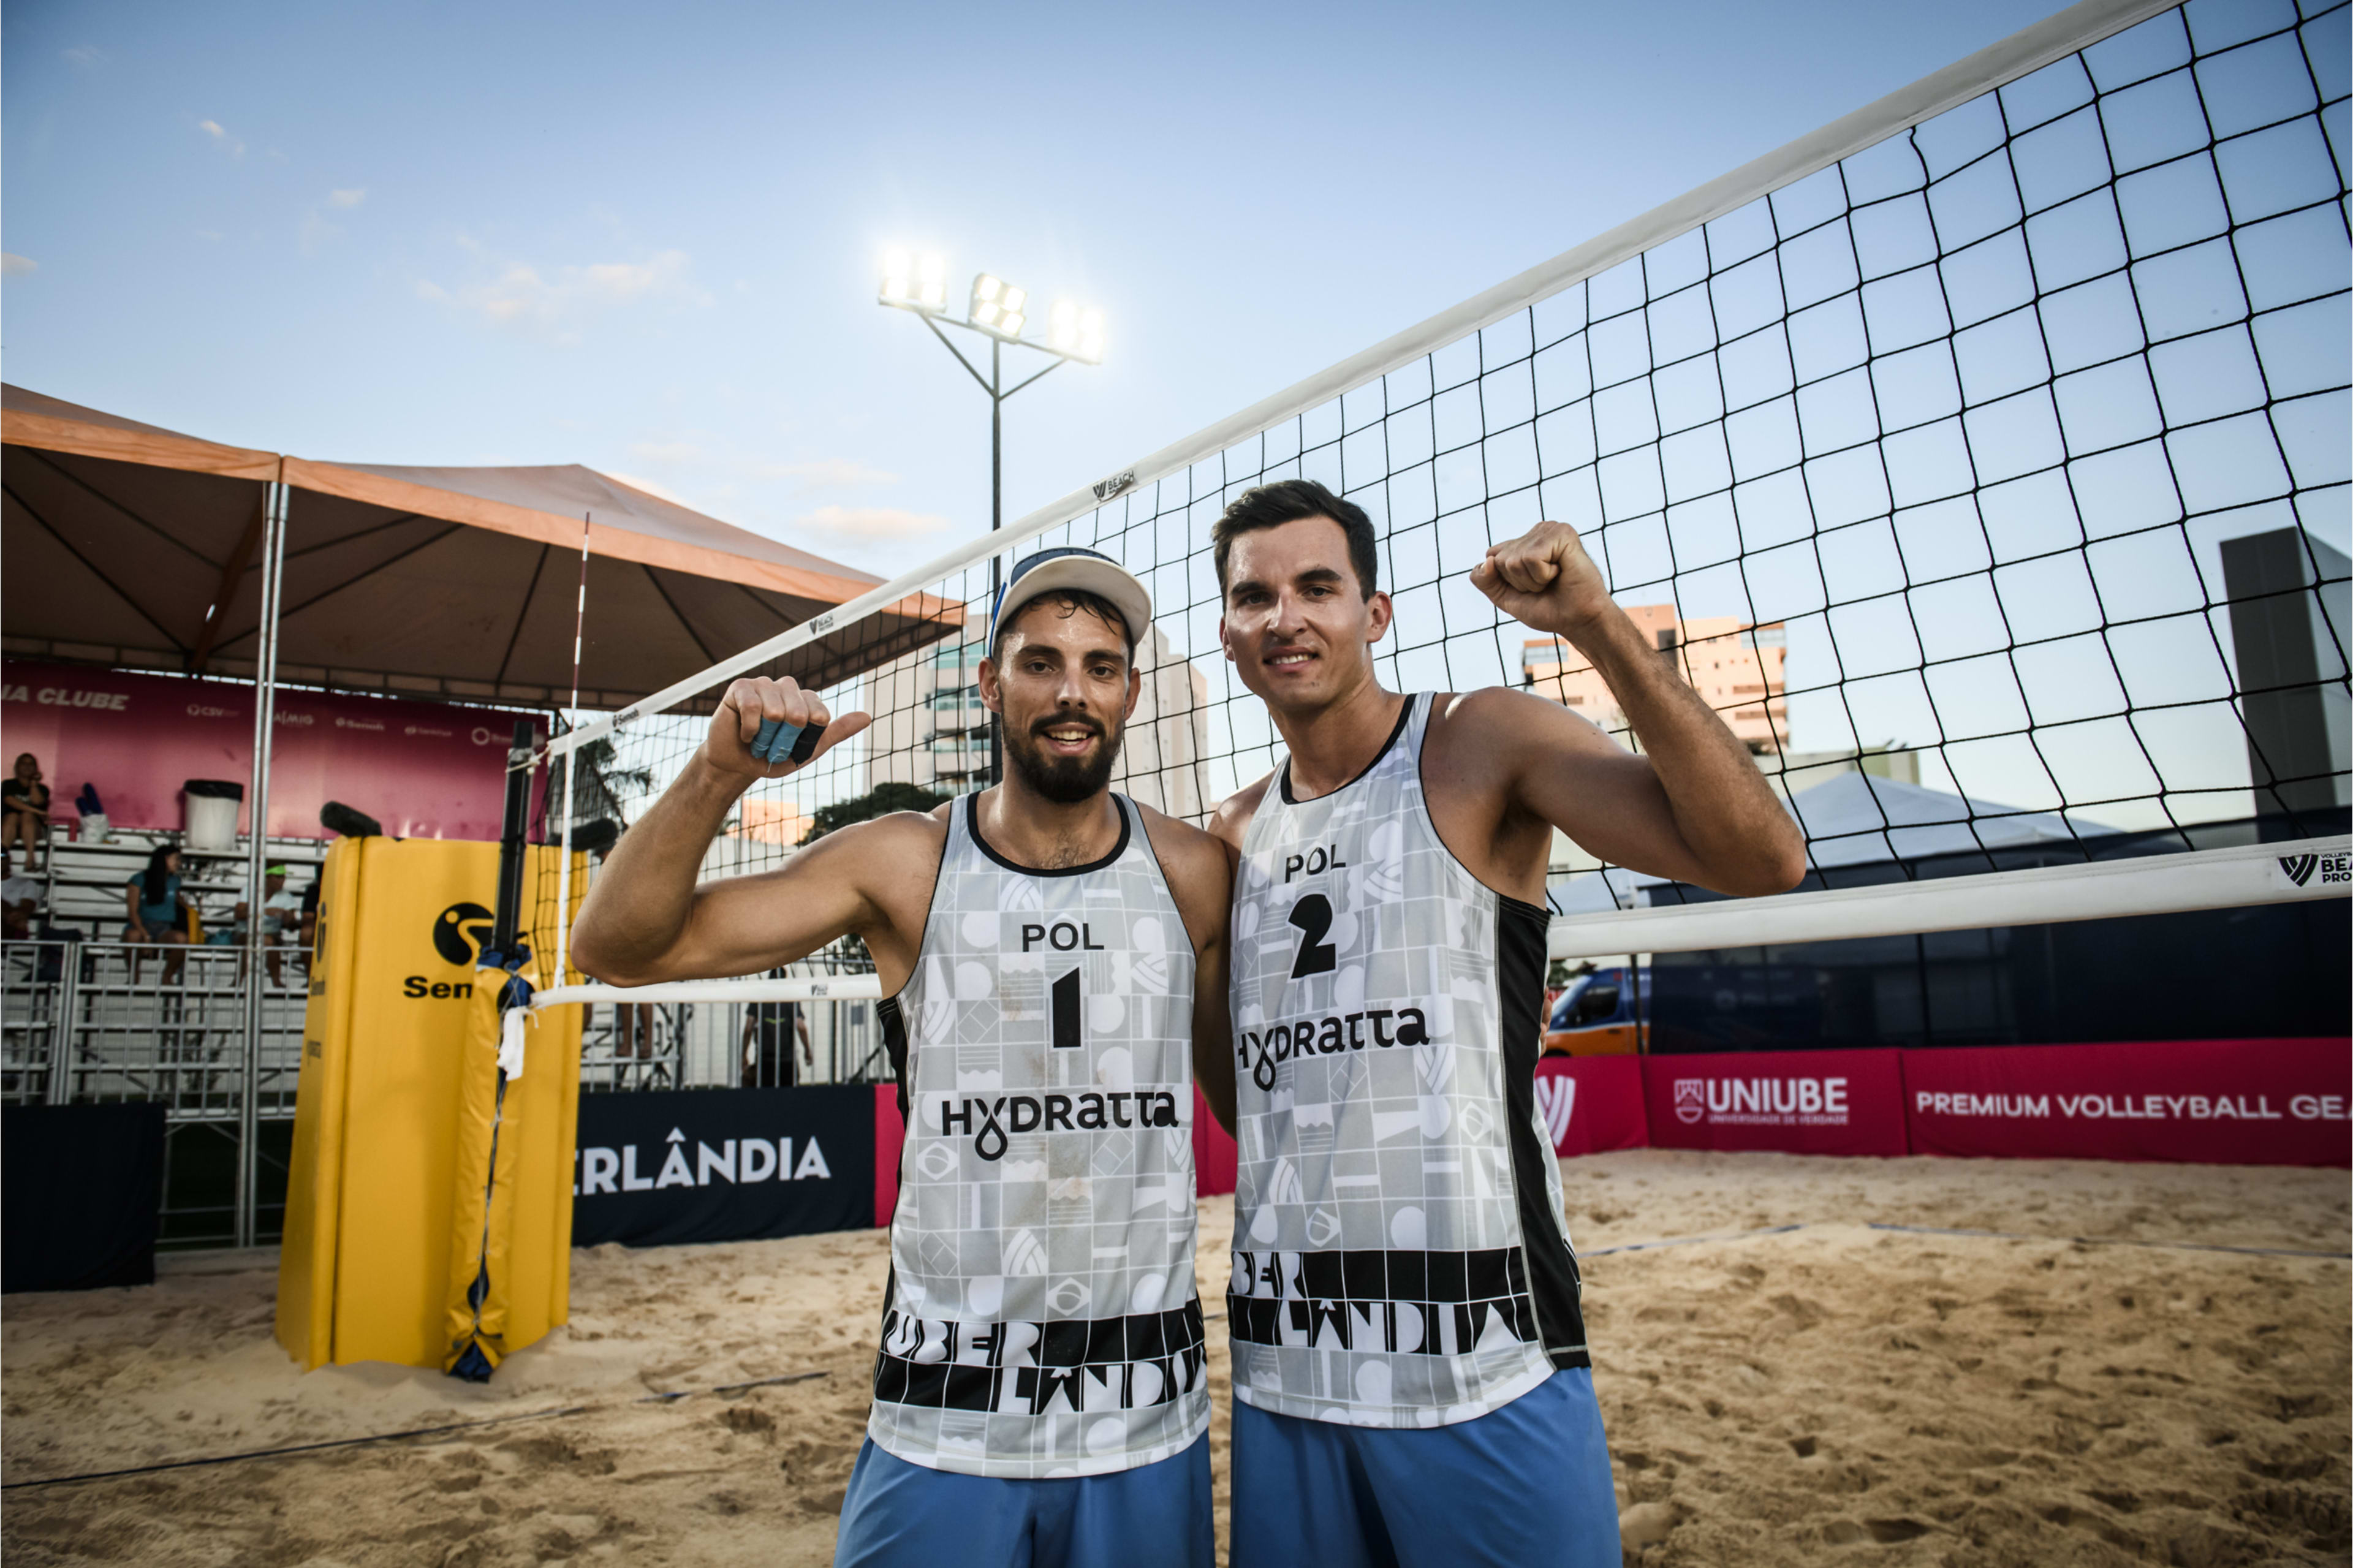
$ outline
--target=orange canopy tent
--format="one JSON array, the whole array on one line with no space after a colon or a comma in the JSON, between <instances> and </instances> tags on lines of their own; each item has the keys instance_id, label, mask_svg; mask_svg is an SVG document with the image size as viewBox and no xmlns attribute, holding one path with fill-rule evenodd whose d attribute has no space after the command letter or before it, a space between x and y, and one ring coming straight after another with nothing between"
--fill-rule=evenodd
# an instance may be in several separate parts
<instances>
[{"instance_id":1,"label":"orange canopy tent","mask_svg":"<svg viewBox=\"0 0 2353 1568\"><path fill-rule=\"evenodd\" d=\"M252 678L261 651L261 574L269 485L287 485L275 678L280 682L546 707L565 706L572 693L575 616L584 537L589 556L578 702L586 709L617 709L880 584L881 579L705 516L584 467L423 468L325 462L216 444L10 386L0 386L0 650L29 658ZM784 655L769 670L822 687L851 678L960 629L960 607L921 595Z\"/></svg>"}]
</instances>

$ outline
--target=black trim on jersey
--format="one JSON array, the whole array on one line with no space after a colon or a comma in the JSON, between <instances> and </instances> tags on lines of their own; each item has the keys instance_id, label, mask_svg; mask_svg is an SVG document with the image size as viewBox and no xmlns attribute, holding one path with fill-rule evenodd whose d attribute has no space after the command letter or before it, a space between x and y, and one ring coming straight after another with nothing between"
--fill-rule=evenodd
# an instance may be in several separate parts
<instances>
[{"instance_id":1,"label":"black trim on jersey","mask_svg":"<svg viewBox=\"0 0 2353 1568\"><path fill-rule=\"evenodd\" d=\"M1379 750L1358 773L1333 790L1314 798L1317 800L1324 799L1347 788L1366 776L1385 759L1407 729L1420 694L1409 694L1405 697L1396 725ZM1291 790L1291 760L1287 755L1278 780L1281 798L1285 804L1301 805Z\"/></svg>"},{"instance_id":2,"label":"black trim on jersey","mask_svg":"<svg viewBox=\"0 0 2353 1568\"><path fill-rule=\"evenodd\" d=\"M878 1402L966 1411L1016 1414L1050 1415L1059 1399L1071 1414L1101 1408L1106 1386L1112 1402L1124 1410L1168 1404L1206 1384L1206 1351L1203 1313L1198 1299L1176 1310L1099 1320L1064 1320L1017 1324L919 1320L893 1310L884 1313L883 1343L874 1372L873 1396ZM1160 1371L1157 1391L1139 1400L1132 1369L1150 1362ZM1021 1330L1020 1364L1006 1365L1009 1327ZM895 1340L909 1344L921 1338L921 1360L892 1354L888 1347Z\"/></svg>"},{"instance_id":3,"label":"black trim on jersey","mask_svg":"<svg viewBox=\"0 0 2353 1568\"><path fill-rule=\"evenodd\" d=\"M1228 1298L1229 1335L1232 1341L1271 1346L1327 1346L1423 1354L1463 1354L1483 1335L1492 1318L1500 1314L1514 1338L1538 1343L1540 1314L1533 1299L1524 1250L1505 1247L1461 1251L1330 1250L1307 1252L1239 1249ZM1415 1316L1400 1320L1394 1308L1414 1307ZM1274 1294L1255 1293L1270 1286Z\"/></svg>"},{"instance_id":4,"label":"black trim on jersey","mask_svg":"<svg viewBox=\"0 0 2353 1568\"><path fill-rule=\"evenodd\" d=\"M1511 1155L1517 1210L1535 1314L1546 1352L1557 1368L1590 1366L1579 1302L1580 1280L1575 1257L1564 1239L1562 1216L1550 1211L1546 1163L1556 1160L1554 1150L1539 1139L1534 1110L1533 1076L1541 1044L1548 915L1543 909L1498 894L1496 941L1500 1040L1504 1096L1504 1127Z\"/></svg>"},{"instance_id":5,"label":"black trim on jersey","mask_svg":"<svg viewBox=\"0 0 2353 1568\"><path fill-rule=\"evenodd\" d=\"M1085 864L1065 868L1045 868L1022 865L1005 858L987 843L980 830L977 815L978 791L968 795L967 826L971 838L987 858L1004 868L1021 875L1042 878L1057 878L1081 875L1104 869L1115 864L1127 850L1132 837L1134 816L1124 798L1116 794L1109 795L1120 814L1120 831L1115 844L1104 857Z\"/></svg>"}]
</instances>

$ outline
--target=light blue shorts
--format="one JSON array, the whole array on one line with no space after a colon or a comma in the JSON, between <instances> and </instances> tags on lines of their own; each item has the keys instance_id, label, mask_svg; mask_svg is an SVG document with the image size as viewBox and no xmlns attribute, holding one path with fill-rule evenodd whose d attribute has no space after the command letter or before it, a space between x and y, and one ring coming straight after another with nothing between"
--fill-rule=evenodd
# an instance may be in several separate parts
<instances>
[{"instance_id":1,"label":"light blue shorts","mask_svg":"<svg viewBox=\"0 0 2353 1568\"><path fill-rule=\"evenodd\" d=\"M1231 1568L1451 1568L1460 1563L1510 1568L1620 1568L1621 1555L1609 1460L1589 1369L1563 1370L1511 1404L1469 1421L1432 1428L1368 1428L1277 1415L1235 1402L1232 1425Z\"/></svg>"},{"instance_id":2,"label":"light blue shorts","mask_svg":"<svg viewBox=\"0 0 2353 1568\"><path fill-rule=\"evenodd\" d=\"M1206 1436L1186 1451L1165 1460L1119 1472L1071 1479L1018 1479L977 1477L914 1465L864 1441L847 1489L835 1558L836 1568L944 1568L954 1563L989 1568L1213 1568L1214 1537L1209 1441Z\"/></svg>"}]
</instances>

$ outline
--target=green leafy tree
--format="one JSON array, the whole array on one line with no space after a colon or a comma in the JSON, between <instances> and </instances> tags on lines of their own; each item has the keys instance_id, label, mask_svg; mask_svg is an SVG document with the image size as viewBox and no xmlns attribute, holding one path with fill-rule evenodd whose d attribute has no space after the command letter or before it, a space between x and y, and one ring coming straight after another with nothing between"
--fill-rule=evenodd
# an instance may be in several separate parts
<instances>
[{"instance_id":1,"label":"green leafy tree","mask_svg":"<svg viewBox=\"0 0 2353 1568\"><path fill-rule=\"evenodd\" d=\"M865 795L816 809L810 827L799 841L803 847L841 827L900 811L929 812L951 797L903 782L885 782Z\"/></svg>"}]
</instances>

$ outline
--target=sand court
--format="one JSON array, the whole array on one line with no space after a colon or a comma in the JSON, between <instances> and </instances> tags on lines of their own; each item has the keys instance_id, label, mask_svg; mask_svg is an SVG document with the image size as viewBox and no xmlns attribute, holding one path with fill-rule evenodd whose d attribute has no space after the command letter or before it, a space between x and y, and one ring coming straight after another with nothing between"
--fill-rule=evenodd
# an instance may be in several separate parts
<instances>
[{"instance_id":1,"label":"sand court","mask_svg":"<svg viewBox=\"0 0 2353 1568\"><path fill-rule=\"evenodd\" d=\"M1644 1563L2344 1563L2348 1547L2348 1265L2353 1223L2343 1171L1912 1159L1875 1162L1639 1151L1564 1163L1630 1562ZM262 1255L180 1260L150 1289L9 1298L0 1312L0 1443L7 1484L0 1542L11 1563L385 1564L825 1563L861 1426L887 1252L879 1231L702 1247L577 1253L572 1322L477 1389L426 1372L365 1364L300 1375L269 1337L275 1270ZM1226 1477L1222 1299L1231 1200L1201 1205L1221 1511ZM55 1486L22 1482L460 1424L488 1423L402 1439Z\"/></svg>"}]
</instances>

